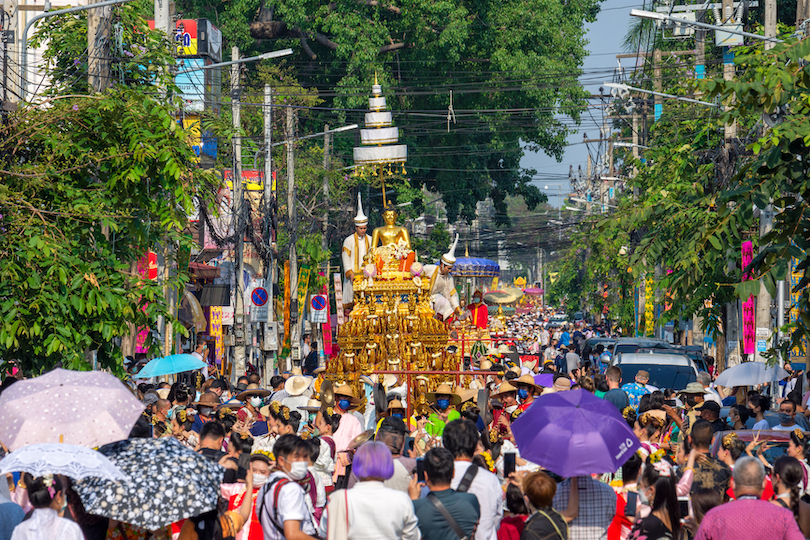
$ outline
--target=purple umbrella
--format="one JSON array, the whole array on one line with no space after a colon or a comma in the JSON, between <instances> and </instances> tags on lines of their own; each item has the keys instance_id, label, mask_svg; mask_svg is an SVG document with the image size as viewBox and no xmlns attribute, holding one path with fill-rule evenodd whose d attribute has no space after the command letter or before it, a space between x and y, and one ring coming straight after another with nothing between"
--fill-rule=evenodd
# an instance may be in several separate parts
<instances>
[{"instance_id":1,"label":"purple umbrella","mask_svg":"<svg viewBox=\"0 0 810 540\"><path fill-rule=\"evenodd\" d=\"M612 403L598 398L585 390L579 389L540 396L511 426L521 457L539 465L563 477L580 476L617 471L640 447L640 443L618 410Z\"/></svg>"},{"instance_id":2,"label":"purple umbrella","mask_svg":"<svg viewBox=\"0 0 810 540\"><path fill-rule=\"evenodd\" d=\"M553 386L554 374L550 373L542 373L534 376L535 383L540 386L548 388Z\"/></svg>"}]
</instances>

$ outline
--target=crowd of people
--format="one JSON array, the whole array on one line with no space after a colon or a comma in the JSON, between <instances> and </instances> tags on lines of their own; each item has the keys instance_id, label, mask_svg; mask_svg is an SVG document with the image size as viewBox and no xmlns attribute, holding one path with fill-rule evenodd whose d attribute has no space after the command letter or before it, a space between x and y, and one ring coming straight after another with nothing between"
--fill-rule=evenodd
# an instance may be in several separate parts
<instances>
[{"instance_id":1,"label":"crowd of people","mask_svg":"<svg viewBox=\"0 0 810 540\"><path fill-rule=\"evenodd\" d=\"M680 392L649 387L649 374L641 370L628 382L618 366L599 369L611 348L585 349L586 336L606 333L604 329L586 327L546 329L541 323L526 348L541 360L513 363L508 356L493 355L477 362L480 373L465 390L445 381L426 395L430 408L425 414L410 414L407 383L393 375L363 377L361 387L339 384L324 394L324 368L295 369L264 382L256 372L240 377L234 385L220 378L183 378L184 382L139 385L133 389L146 408L131 430L130 438L172 437L223 468L219 506L210 512L181 521L162 531L145 531L87 513L66 477L9 477L9 494L0 493L0 540L146 538L267 540L356 539L501 540L579 539L810 539L810 453L806 401L795 389L778 404L778 413L770 412L770 400L755 389L717 389L706 371ZM640 442L640 449L617 470L600 475L562 478L522 457L511 425L532 406L542 407L541 396L578 389L594 394L621 414ZM742 437L752 429L783 430L788 441L785 455L771 462L772 439ZM386 404L375 404L376 388L384 391ZM535 375L549 375L550 385L539 385ZM515 333L536 331L517 324ZM721 419L721 407L729 407L729 414Z\"/></svg>"}]
</instances>

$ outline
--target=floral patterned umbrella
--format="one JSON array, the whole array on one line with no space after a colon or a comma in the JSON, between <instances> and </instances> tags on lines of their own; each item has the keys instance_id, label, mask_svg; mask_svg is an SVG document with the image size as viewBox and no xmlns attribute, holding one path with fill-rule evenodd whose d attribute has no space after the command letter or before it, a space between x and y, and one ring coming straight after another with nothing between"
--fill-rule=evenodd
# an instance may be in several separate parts
<instances>
[{"instance_id":1,"label":"floral patterned umbrella","mask_svg":"<svg viewBox=\"0 0 810 540\"><path fill-rule=\"evenodd\" d=\"M105 455L129 478L125 481L107 481L96 478L84 479L73 484L87 512L134 525L147 530L156 530L183 519L196 516L215 508L225 471L223 467L184 446L172 436L155 439L130 439L109 444L99 448L99 452Z\"/></svg>"},{"instance_id":2,"label":"floral patterned umbrella","mask_svg":"<svg viewBox=\"0 0 810 540\"><path fill-rule=\"evenodd\" d=\"M83 372L61 369L55 369L43 375L16 383L5 390L0 397L0 439L12 451L29 444L42 443L64 443L92 448L126 438L144 408L123 383L111 374L98 371Z\"/></svg>"}]
</instances>

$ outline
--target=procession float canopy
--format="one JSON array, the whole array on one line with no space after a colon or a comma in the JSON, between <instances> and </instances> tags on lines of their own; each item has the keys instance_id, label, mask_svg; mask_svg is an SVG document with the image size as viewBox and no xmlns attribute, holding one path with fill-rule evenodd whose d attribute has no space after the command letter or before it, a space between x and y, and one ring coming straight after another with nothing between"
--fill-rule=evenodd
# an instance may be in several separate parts
<instances>
[{"instance_id":1,"label":"procession float canopy","mask_svg":"<svg viewBox=\"0 0 810 540\"><path fill-rule=\"evenodd\" d=\"M364 127L361 131L361 146L354 148L356 174L379 180L383 195L385 225L374 229L371 248L363 262L362 273L353 277L353 306L348 319L339 329L337 341L341 349L336 358L328 364L325 376L328 380L353 386L357 396L365 396L360 378L381 371L394 371L402 374L401 381L408 379L411 409L424 414L428 409L426 394L444 382L453 382L455 377L440 372L459 370L460 354L448 352L448 331L446 325L435 318L430 299L431 281L412 248L406 228L396 225L396 208L385 198L385 179L396 173L395 164L401 164L403 175L408 145L398 144L400 132L392 123L392 113L386 110L386 101L375 78Z\"/></svg>"}]
</instances>

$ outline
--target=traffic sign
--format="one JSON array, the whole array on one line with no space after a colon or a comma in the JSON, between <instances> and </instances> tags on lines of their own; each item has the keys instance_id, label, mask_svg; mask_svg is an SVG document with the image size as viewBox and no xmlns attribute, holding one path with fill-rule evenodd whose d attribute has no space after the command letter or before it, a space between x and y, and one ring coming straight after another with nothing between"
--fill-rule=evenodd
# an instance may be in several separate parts
<instances>
[{"instance_id":1,"label":"traffic sign","mask_svg":"<svg viewBox=\"0 0 810 540\"><path fill-rule=\"evenodd\" d=\"M328 297L323 294L317 294L311 296L311 322L319 323L323 323L327 322Z\"/></svg>"},{"instance_id":2,"label":"traffic sign","mask_svg":"<svg viewBox=\"0 0 810 540\"><path fill-rule=\"evenodd\" d=\"M261 307L267 304L269 296L267 290L261 287L256 287L253 291L251 295L251 299L254 305L258 307Z\"/></svg>"}]
</instances>

